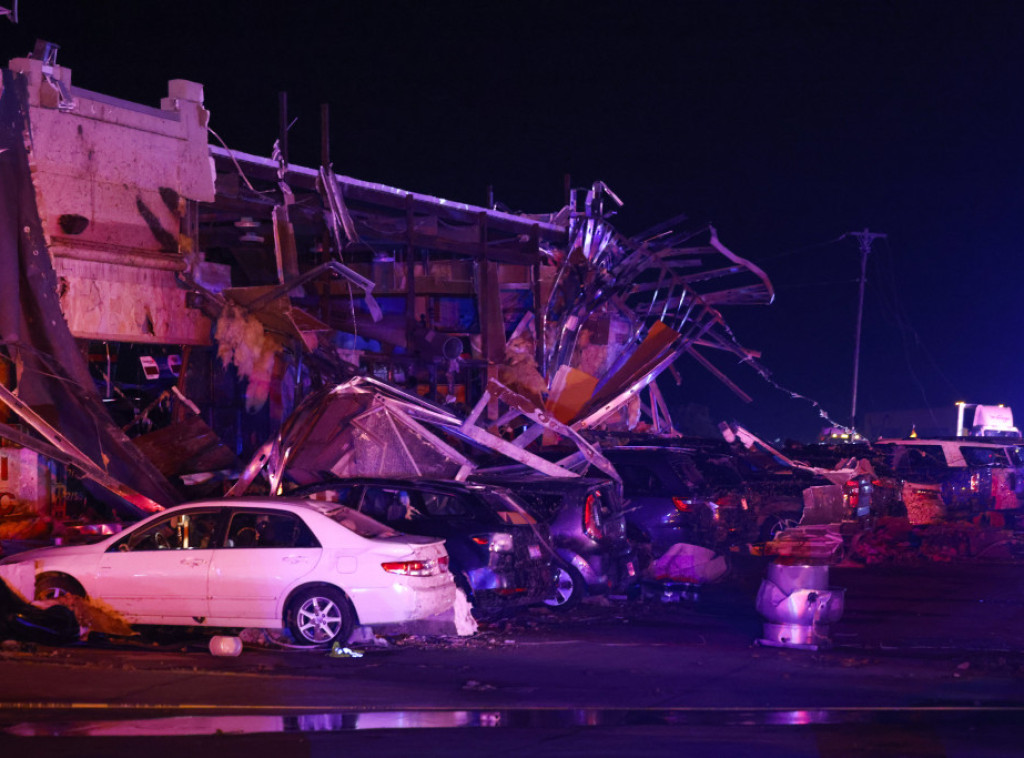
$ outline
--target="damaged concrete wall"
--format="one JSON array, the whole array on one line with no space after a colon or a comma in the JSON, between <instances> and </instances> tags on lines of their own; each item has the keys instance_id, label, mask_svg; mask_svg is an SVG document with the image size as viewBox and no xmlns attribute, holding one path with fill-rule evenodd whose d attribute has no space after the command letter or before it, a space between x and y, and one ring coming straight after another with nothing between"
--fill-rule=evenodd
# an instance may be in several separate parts
<instances>
[{"instance_id":1,"label":"damaged concrete wall","mask_svg":"<svg viewBox=\"0 0 1024 758\"><path fill-rule=\"evenodd\" d=\"M75 338L158 343L209 344L210 322L197 310L188 307L185 290L177 285L176 275L186 269L191 240L181 240L189 202L214 200L214 175L208 146L202 85L173 79L160 108L151 108L71 86L71 70L34 59L14 59L9 67L28 78L31 135L30 156L32 174L46 239L60 283L62 309Z\"/></svg>"}]
</instances>

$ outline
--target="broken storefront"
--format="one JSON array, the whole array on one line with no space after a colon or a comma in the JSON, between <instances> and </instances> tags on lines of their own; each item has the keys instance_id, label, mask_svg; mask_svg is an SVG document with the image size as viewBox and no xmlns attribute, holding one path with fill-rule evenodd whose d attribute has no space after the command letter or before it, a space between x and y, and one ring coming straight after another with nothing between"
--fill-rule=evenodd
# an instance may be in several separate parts
<instances>
[{"instance_id":1,"label":"broken storefront","mask_svg":"<svg viewBox=\"0 0 1024 758\"><path fill-rule=\"evenodd\" d=\"M615 429L674 435L671 418L655 379L680 359L693 359L740 392L715 366L714 354L754 361L728 328L721 307L770 304L773 292L765 273L725 248L712 227L692 228L682 218L628 238L607 221L619 199L601 183L567 193L565 207L548 214L518 214L446 200L335 174L326 155L319 169L290 165L280 143L269 158L235 152L211 138L201 85L176 79L157 109L77 88L49 46L33 57L13 60L3 73L0 238L3 340L4 461L26 449L42 459L51 482L44 493L10 495L20 510L47 518L32 537L60 527L47 519L96 520L85 505L122 520L195 496L280 486L289 463L306 478L324 472L465 477L475 468L510 459L552 474L575 476L591 465L614 477L615 472L585 437L592 430ZM13 539L11 512L0 511L0 538ZM20 472L37 466L18 457Z\"/></svg>"}]
</instances>

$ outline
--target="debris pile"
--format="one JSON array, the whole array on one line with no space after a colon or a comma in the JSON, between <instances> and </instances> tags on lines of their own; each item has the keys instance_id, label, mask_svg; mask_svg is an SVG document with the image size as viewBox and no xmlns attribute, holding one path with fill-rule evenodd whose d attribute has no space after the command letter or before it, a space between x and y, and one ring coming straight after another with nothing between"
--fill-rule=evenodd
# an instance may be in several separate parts
<instances>
[{"instance_id":1,"label":"debris pile","mask_svg":"<svg viewBox=\"0 0 1024 758\"><path fill-rule=\"evenodd\" d=\"M887 563L949 562L963 559L1014 560L1024 556L1024 539L1010 531L964 522L950 522L916 525L906 519L887 518L879 520L875 527L860 534L853 540L849 557L869 565Z\"/></svg>"}]
</instances>

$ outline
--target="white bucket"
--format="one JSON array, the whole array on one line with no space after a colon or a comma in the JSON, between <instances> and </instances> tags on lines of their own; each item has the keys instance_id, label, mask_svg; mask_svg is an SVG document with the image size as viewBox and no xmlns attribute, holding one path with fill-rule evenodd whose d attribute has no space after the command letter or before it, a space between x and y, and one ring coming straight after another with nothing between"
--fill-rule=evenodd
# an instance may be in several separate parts
<instances>
[{"instance_id":1,"label":"white bucket","mask_svg":"<svg viewBox=\"0 0 1024 758\"><path fill-rule=\"evenodd\" d=\"M210 653L217 656L237 657L242 652L243 646L241 639L236 636L227 636L219 635L211 638L209 645Z\"/></svg>"}]
</instances>

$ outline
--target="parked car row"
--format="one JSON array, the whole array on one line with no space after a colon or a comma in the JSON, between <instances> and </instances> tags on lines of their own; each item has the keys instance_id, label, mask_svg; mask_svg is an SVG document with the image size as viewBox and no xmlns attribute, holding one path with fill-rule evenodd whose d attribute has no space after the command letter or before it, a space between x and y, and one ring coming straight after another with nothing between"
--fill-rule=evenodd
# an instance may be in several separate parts
<instances>
[{"instance_id":1,"label":"parked car row","mask_svg":"<svg viewBox=\"0 0 1024 758\"><path fill-rule=\"evenodd\" d=\"M131 623L222 628L259 627L285 629L298 644L319 645L347 638L355 626L403 623L450 609L460 588L480 619L540 604L559 609L570 608L588 594L631 594L654 561L682 543L721 552L738 545L770 539L787 527L896 512L902 506L895 480L860 467L845 483L767 451L742 452L732 445L707 442L700 445L616 445L601 450L621 477L621 483L598 475L559 479L514 467L476 475L471 482L371 477L328 479L292 489L285 497L219 499L171 508L91 544L29 550L0 562L30 564L35 572L37 597L53 599L67 594L99 599ZM968 480L942 479L943 492L963 486L979 495L1006 497L1024 485L1021 476L1008 483L993 460L1010 452L994 444L980 452L960 445ZM895 443L885 450L897 475L916 470L907 462L936 451Z\"/></svg>"},{"instance_id":2,"label":"parked car row","mask_svg":"<svg viewBox=\"0 0 1024 758\"><path fill-rule=\"evenodd\" d=\"M508 490L502 487L416 479L351 478L325 481L299 488L289 493L295 496L319 498L346 506L398 531L443 540L456 583L465 593L479 614L490 615L519 606L541 603L553 593L553 557L546 526L539 523Z\"/></svg>"}]
</instances>

